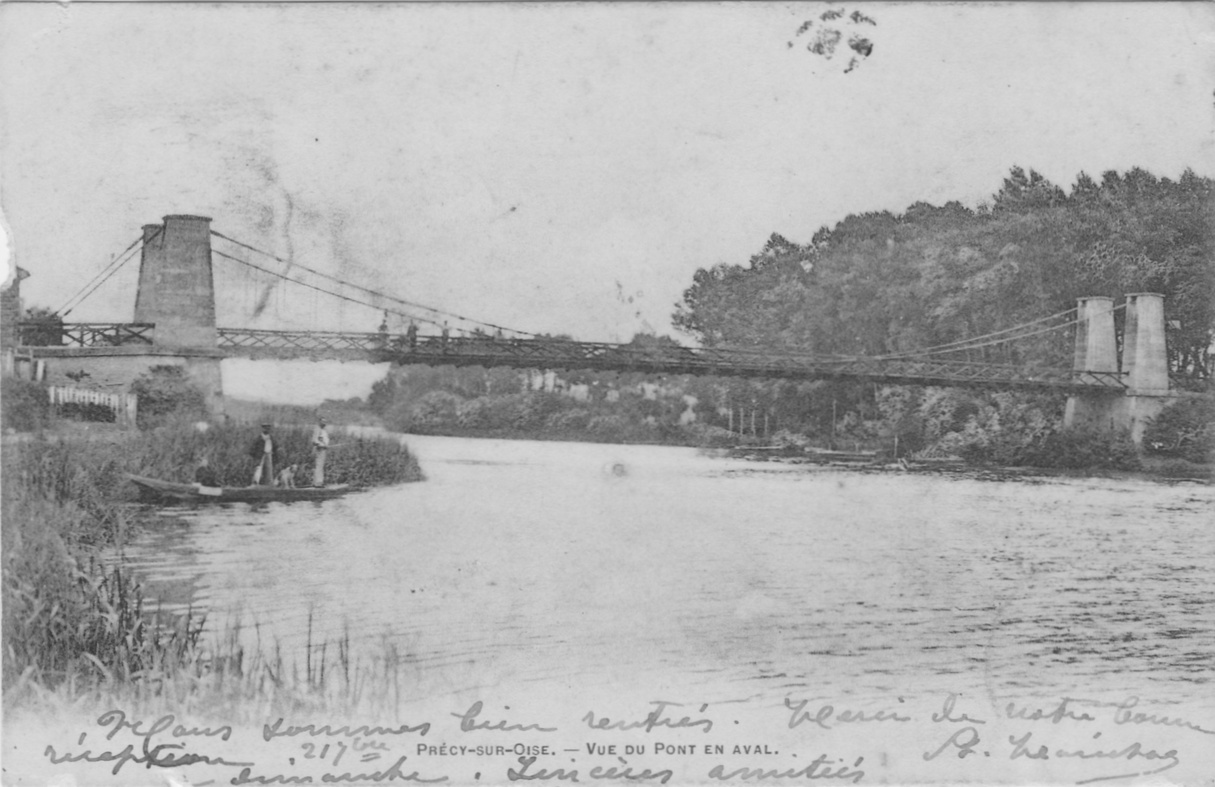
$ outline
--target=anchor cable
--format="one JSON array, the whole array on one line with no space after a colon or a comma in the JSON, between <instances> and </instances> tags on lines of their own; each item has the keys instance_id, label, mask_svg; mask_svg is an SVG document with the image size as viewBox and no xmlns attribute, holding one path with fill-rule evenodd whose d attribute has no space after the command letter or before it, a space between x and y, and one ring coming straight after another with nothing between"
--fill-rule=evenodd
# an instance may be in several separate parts
<instances>
[{"instance_id":1,"label":"anchor cable","mask_svg":"<svg viewBox=\"0 0 1215 787\"><path fill-rule=\"evenodd\" d=\"M285 281L292 283L377 311L387 311L391 313L437 326L441 326L438 322L427 318L394 309L385 309L381 306L349 296L306 282L299 280L239 258L216 249L212 249L212 253L259 271L279 278Z\"/></svg>"},{"instance_id":2,"label":"anchor cable","mask_svg":"<svg viewBox=\"0 0 1215 787\"><path fill-rule=\"evenodd\" d=\"M128 256L143 239L141 235L87 282L58 309L52 313L65 316L73 310L99 287L130 259Z\"/></svg>"},{"instance_id":3,"label":"anchor cable","mask_svg":"<svg viewBox=\"0 0 1215 787\"><path fill-rule=\"evenodd\" d=\"M1084 321L1078 318L1068 322L1012 337L997 339L967 346L926 351L919 353L915 356L948 353L981 348L1039 335L1071 327ZM1123 303L1097 315L1111 313L1125 308L1127 304Z\"/></svg>"},{"instance_id":4,"label":"anchor cable","mask_svg":"<svg viewBox=\"0 0 1215 787\"><path fill-rule=\"evenodd\" d=\"M1075 306L1066 310L1022 324L990 333L920 349L881 355L875 358L892 359L902 357L933 353L951 348L955 350L961 350L968 349L967 345L997 336L1018 331L1040 323L1056 319L1070 314L1076 311ZM1020 338L1020 336L1003 338L999 341L1011 341ZM1062 325L1054 327L1065 327Z\"/></svg>"},{"instance_id":5,"label":"anchor cable","mask_svg":"<svg viewBox=\"0 0 1215 787\"><path fill-rule=\"evenodd\" d=\"M537 334L467 317L440 309L409 301L388 293L354 284L297 262L290 261L225 235L212 229L211 234L249 250L280 262L300 268L315 275L328 279L341 285L362 291L377 297L411 307L421 309L473 324L528 336L537 336Z\"/></svg>"}]
</instances>

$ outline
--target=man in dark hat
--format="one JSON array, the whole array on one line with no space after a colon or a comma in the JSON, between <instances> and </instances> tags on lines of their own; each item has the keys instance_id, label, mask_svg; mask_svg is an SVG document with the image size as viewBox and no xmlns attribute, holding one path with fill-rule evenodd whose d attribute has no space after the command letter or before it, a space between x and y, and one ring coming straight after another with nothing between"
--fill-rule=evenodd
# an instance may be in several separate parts
<instances>
[{"instance_id":1,"label":"man in dark hat","mask_svg":"<svg viewBox=\"0 0 1215 787\"><path fill-rule=\"evenodd\" d=\"M249 454L257 463L253 475L253 485L265 484L269 485L273 483L275 478L274 468L278 460L278 454L277 445L271 434L271 424L263 423L261 434L256 437L250 447Z\"/></svg>"}]
</instances>

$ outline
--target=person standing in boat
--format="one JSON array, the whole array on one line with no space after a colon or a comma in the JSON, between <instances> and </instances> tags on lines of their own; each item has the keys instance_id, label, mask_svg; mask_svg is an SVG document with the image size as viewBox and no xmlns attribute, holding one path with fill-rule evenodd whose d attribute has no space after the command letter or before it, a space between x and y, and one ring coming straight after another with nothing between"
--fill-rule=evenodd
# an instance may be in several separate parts
<instances>
[{"instance_id":1,"label":"person standing in boat","mask_svg":"<svg viewBox=\"0 0 1215 787\"><path fill-rule=\"evenodd\" d=\"M319 488L325 486L325 463L328 450L330 446L330 439L327 429L326 419L322 416L318 416L318 424L314 431L312 442L315 458L313 481L313 485Z\"/></svg>"},{"instance_id":2,"label":"person standing in boat","mask_svg":"<svg viewBox=\"0 0 1215 787\"><path fill-rule=\"evenodd\" d=\"M271 423L262 424L262 432L253 442L250 447L250 455L257 463L253 476L253 485L264 484L268 485L273 484L275 477L274 468L278 460L278 448L276 442L271 434Z\"/></svg>"}]
</instances>

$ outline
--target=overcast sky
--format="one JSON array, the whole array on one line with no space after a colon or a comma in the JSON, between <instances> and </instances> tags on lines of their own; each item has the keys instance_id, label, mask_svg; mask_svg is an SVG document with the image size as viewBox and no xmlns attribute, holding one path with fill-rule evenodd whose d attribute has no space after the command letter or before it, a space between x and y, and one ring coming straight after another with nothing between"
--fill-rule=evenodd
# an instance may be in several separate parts
<instances>
[{"instance_id":1,"label":"overcast sky","mask_svg":"<svg viewBox=\"0 0 1215 787\"><path fill-rule=\"evenodd\" d=\"M977 5L781 4L477 4L373 5L351 4L256 6L12 4L0 5L0 104L3 108L1 204L14 260L33 275L22 284L27 304L57 307L139 235L139 227L172 212L208 214L221 232L313 268L457 313L529 331L561 332L592 340L627 340L639 330L670 332L670 314L696 269L722 262L745 263L773 231L800 242L852 212L902 209L916 201L977 203L995 191L1010 167L1020 163L1068 186L1077 173L1142 166L1159 175L1215 174L1215 8L1208 4L1114 3ZM216 259L220 325L375 330L376 313L282 285L255 314L268 285L227 260ZM878 23L866 29L874 52L847 74L845 53L830 60L806 51L797 26L830 8L861 9ZM74 320L130 320L138 261L126 266L69 317Z\"/></svg>"}]
</instances>

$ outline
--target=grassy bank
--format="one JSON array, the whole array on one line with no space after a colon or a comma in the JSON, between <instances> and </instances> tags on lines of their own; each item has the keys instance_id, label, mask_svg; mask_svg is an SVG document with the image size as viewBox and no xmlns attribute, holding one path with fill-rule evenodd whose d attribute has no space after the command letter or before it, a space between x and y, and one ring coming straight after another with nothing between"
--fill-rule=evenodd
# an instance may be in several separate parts
<instances>
[{"instance_id":1,"label":"grassy bank","mask_svg":"<svg viewBox=\"0 0 1215 787\"><path fill-rule=\"evenodd\" d=\"M247 485L253 464L247 452L257 429L176 422L145 432L108 434L101 440L51 433L4 445L0 526L3 554L3 686L6 707L14 696L29 696L64 685L157 680L197 664L201 621L193 617L159 620L146 609L139 587L124 571L104 568L98 559L100 549L119 543L129 533L158 519L158 510L133 504L137 493L124 479L127 472L189 482L200 457L206 456L224 484ZM392 438L352 437L335 430L326 480L372 487L422 479L416 460L404 445ZM310 429L302 427L276 429L284 461L311 467Z\"/></svg>"}]
</instances>

